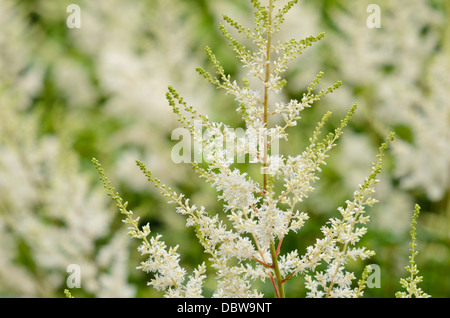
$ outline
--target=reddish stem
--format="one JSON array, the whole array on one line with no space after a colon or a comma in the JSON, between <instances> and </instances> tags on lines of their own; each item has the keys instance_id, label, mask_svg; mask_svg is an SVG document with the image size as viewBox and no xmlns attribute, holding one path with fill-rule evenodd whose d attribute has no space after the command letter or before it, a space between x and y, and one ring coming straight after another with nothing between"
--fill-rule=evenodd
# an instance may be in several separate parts
<instances>
[{"instance_id":1,"label":"reddish stem","mask_svg":"<svg viewBox=\"0 0 450 318\"><path fill-rule=\"evenodd\" d=\"M282 280L282 284L283 283L287 282L290 278L292 278L295 272L292 273Z\"/></svg>"},{"instance_id":2,"label":"reddish stem","mask_svg":"<svg viewBox=\"0 0 450 318\"><path fill-rule=\"evenodd\" d=\"M280 253L281 245L283 241L284 237L282 237L279 241L276 252L277 257Z\"/></svg>"},{"instance_id":3,"label":"reddish stem","mask_svg":"<svg viewBox=\"0 0 450 318\"><path fill-rule=\"evenodd\" d=\"M269 276L273 286L276 293L276 297L279 298L280 298L280 297L275 281L272 275L270 273Z\"/></svg>"},{"instance_id":4,"label":"reddish stem","mask_svg":"<svg viewBox=\"0 0 450 318\"><path fill-rule=\"evenodd\" d=\"M264 267L269 268L273 268L273 265L270 265L262 261L261 261L258 259L254 257L252 257L253 260L263 265Z\"/></svg>"}]
</instances>

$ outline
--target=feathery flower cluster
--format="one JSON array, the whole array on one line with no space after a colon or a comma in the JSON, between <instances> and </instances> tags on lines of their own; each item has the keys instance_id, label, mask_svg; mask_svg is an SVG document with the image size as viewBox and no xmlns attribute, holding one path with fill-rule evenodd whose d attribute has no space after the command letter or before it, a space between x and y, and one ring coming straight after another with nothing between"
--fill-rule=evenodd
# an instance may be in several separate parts
<instances>
[{"instance_id":1,"label":"feathery flower cluster","mask_svg":"<svg viewBox=\"0 0 450 318\"><path fill-rule=\"evenodd\" d=\"M315 92L323 73L315 77L300 101L276 102L272 100L287 83L279 76L286 71L288 62L300 55L305 49L322 38L323 34L299 40L273 43L287 12L299 1L292 0L286 1L268 0L265 6L258 0L250 0L255 10L253 30L245 28L228 16L223 20L253 42L254 50L247 48L235 39L223 24L220 29L248 73L241 84L229 76L209 47L206 52L216 72L217 77L199 67L198 72L211 83L234 97L238 104L237 111L241 114L247 130L257 132L262 140L254 141L257 147L236 147L238 155L253 156L263 172L255 177L238 169L224 150L220 151L212 145L232 137L231 128L225 124L214 122L188 105L173 87L169 87L166 97L179 121L203 147L204 155L208 156L208 164L191 163L196 172L219 191L218 198L224 201L223 214L190 204L188 199L162 184L141 162L137 161L138 166L150 182L177 207L176 211L186 217L186 225L193 228L214 270L217 284L213 297L262 297L261 292L254 288L254 282L269 280L277 297L285 297L284 284L295 276L303 276L310 297L357 297L362 295L368 273L367 267L357 286L352 286L356 274L344 270L350 260L370 258L375 252L356 246L367 230L365 226L369 220L365 208L373 205L376 201L372 196L381 169L384 152L393 138L392 133L382 145L370 175L354 194L353 200L338 209L340 216L332 219L321 229L323 237L307 248L303 256L297 249L282 255L281 249L284 238L291 232L298 232L309 218L308 214L298 210L298 204L308 197L330 150L335 146L358 105L353 105L338 127L323 138L319 136L332 113L326 113L315 129L307 147L300 155L285 157L279 154L270 154L271 147L277 140L287 140L287 128L295 125L300 118L300 112L340 86L340 81L326 89ZM149 284L165 292L165 297L203 296L202 284L206 276L206 266L203 262L187 280L186 270L181 267L177 248L168 248L158 234L149 240L150 229L148 225L140 229L139 222L111 186L99 162L93 159L103 183L130 225L130 236L142 240L139 250L149 258L138 268L155 274ZM193 121L214 132L210 138L203 138ZM281 115L285 126L271 126L268 119ZM326 266L326 271L316 270L320 264Z\"/></svg>"}]
</instances>

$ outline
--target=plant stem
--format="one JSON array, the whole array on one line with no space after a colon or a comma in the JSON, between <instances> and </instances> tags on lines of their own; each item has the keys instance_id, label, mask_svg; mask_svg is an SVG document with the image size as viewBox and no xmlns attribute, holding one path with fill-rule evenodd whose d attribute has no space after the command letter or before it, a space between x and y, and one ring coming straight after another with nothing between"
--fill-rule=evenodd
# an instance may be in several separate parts
<instances>
[{"instance_id":1,"label":"plant stem","mask_svg":"<svg viewBox=\"0 0 450 318\"><path fill-rule=\"evenodd\" d=\"M272 26L272 22L273 0L270 0L268 8L268 19L267 40L265 66L264 96L264 115L263 119L264 127L267 128L268 126L268 108L269 88L268 84L270 79L270 58L271 52ZM278 298L285 298L283 283L283 281L278 265L278 255L275 246L272 241L270 245L270 249L272 260L272 265L277 283L278 287L278 291L274 286ZM267 131L266 133L266 137L264 141L263 173L263 179L264 195L267 195L268 182L267 178L268 156L268 152Z\"/></svg>"},{"instance_id":2,"label":"plant stem","mask_svg":"<svg viewBox=\"0 0 450 318\"><path fill-rule=\"evenodd\" d=\"M271 39L272 35L271 30L268 30L267 33L266 60L265 58L265 70L264 93L264 116L263 120L264 126L267 130L268 124L268 102L269 92L268 83L270 79L270 63L271 43ZM268 167L267 160L268 154L267 131L265 135L264 146L263 169L263 180L264 192L268 191L267 190L267 165ZM272 24L272 16L273 0L270 0L268 11L268 24L271 28Z\"/></svg>"},{"instance_id":3,"label":"plant stem","mask_svg":"<svg viewBox=\"0 0 450 318\"><path fill-rule=\"evenodd\" d=\"M274 243L272 241L270 245L270 250L272 258L273 263L272 264L274 270L277 283L278 287L278 297L281 298L285 298L284 288L283 283L284 283L278 266L277 256Z\"/></svg>"}]
</instances>

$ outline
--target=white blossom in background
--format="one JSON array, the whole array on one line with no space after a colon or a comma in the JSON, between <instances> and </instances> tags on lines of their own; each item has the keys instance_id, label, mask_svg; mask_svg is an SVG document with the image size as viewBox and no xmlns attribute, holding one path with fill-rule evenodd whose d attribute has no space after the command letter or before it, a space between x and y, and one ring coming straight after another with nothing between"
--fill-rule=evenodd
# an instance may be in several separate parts
<instances>
[{"instance_id":1,"label":"white blossom in background","mask_svg":"<svg viewBox=\"0 0 450 318\"><path fill-rule=\"evenodd\" d=\"M13 1L5 0L0 0L0 21L4 28L0 35L0 82L2 85L14 85L15 89L21 92L21 96L16 96L17 107L24 108L30 106L30 101L41 88L43 75L43 68L32 60L33 55L33 51L36 47L32 40L34 31L29 29L25 21L25 15L21 12L19 7ZM0 89L5 89L1 86Z\"/></svg>"},{"instance_id":2,"label":"white blossom in background","mask_svg":"<svg viewBox=\"0 0 450 318\"><path fill-rule=\"evenodd\" d=\"M3 219L0 223L0 236L2 244L0 252L0 264L1 268L0 275L0 293L3 295L20 295L24 297L33 297L38 294L40 289L39 284L33 276L33 275L26 267L17 265L16 261L17 255L17 251L19 248L19 243L15 236L11 234L7 228L7 224Z\"/></svg>"},{"instance_id":3,"label":"white blossom in background","mask_svg":"<svg viewBox=\"0 0 450 318\"><path fill-rule=\"evenodd\" d=\"M87 292L102 297L131 297L135 291L128 284L128 243L119 237L96 247L96 242L110 235L113 216L108 210L108 205L99 189L91 187L91 178L81 172L76 158L64 145L63 141L54 136L38 136L38 118L32 113L26 114L18 110L10 93L4 93L0 96L2 107L0 149L0 214L2 241L11 243L0 245L1 262L12 261L0 269L0 292L9 295L35 297L57 297L58 289L63 286L68 275L66 271L68 265L75 264L80 265L82 276L81 288ZM16 272L24 272L17 278L27 280L24 284L11 284L9 276ZM105 259L105 254L108 249L113 250L115 254L112 260ZM30 263L17 263L16 258L26 257ZM101 260L96 258L98 253L102 255Z\"/></svg>"},{"instance_id":4,"label":"white blossom in background","mask_svg":"<svg viewBox=\"0 0 450 318\"><path fill-rule=\"evenodd\" d=\"M450 104L448 87L450 87L450 58L444 51L434 56L425 76L429 91L421 96L420 102L410 105L406 105L408 120L411 126L414 139L412 143L400 142L393 148L397 161L397 175L401 180L402 185L407 189L424 188L432 201L440 201L450 189Z\"/></svg>"},{"instance_id":5,"label":"white blossom in background","mask_svg":"<svg viewBox=\"0 0 450 318\"><path fill-rule=\"evenodd\" d=\"M39 32L27 24L22 8L11 1L1 0L0 5L0 20L2 25L9 25L0 36L0 66L2 70L0 77L0 236L0 295L16 297L63 297L61 288L65 286L68 275L67 269L70 264L79 265L81 272L81 288L86 292L99 297L132 297L136 291L128 283L129 242L118 236L110 241L104 239L112 233L110 226L114 217L108 210L108 203L96 187L92 188L92 179L81 171L77 157L67 146L66 136L46 135L40 136L40 122L38 112L29 110L33 99L42 88L44 63L37 57L38 43L33 40L33 36L39 36ZM101 239L106 241L96 247L96 243ZM113 251L114 255L106 257L107 251Z\"/></svg>"},{"instance_id":6,"label":"white blossom in background","mask_svg":"<svg viewBox=\"0 0 450 318\"><path fill-rule=\"evenodd\" d=\"M431 201L441 201L449 189L450 161L449 135L450 131L448 80L449 65L448 54L445 50L448 34L445 30L447 24L443 13L435 8L429 1L422 0L402 1L382 1L376 2L380 9L381 27L375 29L367 28L365 22L370 14L366 10L371 1L351 1L339 9L335 8L328 13L341 35L330 40L330 45L336 58L337 76L359 92L359 97L368 122L380 133L385 134L389 126L403 125L410 129L412 140L402 140L401 135L393 145L395 157L396 176L400 179L403 189L418 189L425 192Z\"/></svg>"}]
</instances>

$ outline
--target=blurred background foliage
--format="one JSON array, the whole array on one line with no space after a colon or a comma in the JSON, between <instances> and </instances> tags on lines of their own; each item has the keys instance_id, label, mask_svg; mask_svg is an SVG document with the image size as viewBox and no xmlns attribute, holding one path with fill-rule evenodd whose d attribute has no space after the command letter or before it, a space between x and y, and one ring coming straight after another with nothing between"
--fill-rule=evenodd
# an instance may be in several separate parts
<instances>
[{"instance_id":1,"label":"blurred background foliage","mask_svg":"<svg viewBox=\"0 0 450 318\"><path fill-rule=\"evenodd\" d=\"M136 250L137 243L128 239L121 217L107 196L90 161L94 156L100 160L113 184L144 223L150 221L152 233L161 233L168 245L178 245L186 269L192 269L205 258L191 230L185 228L184 220L152 187L134 164L136 159L143 161L163 182L183 192L197 205L205 205L212 211L223 210L214 190L195 175L189 164L174 164L171 159L171 133L178 125L165 98L167 86L172 84L184 97L187 102L212 118L235 127L242 126L233 99L212 87L195 72L196 67L210 68L203 49L208 44L232 76L241 77L242 69L218 28L224 12L249 27L253 20L249 1L238 0L60 1L36 0L0 0L0 216L0 297L62 297L68 275L66 269L69 264L80 264L82 277L81 289L71 289L75 297L152 297L161 295L145 286L150 277L135 269L141 259ZM286 237L282 250L298 249L301 254L315 239L321 226L333 215L369 173L380 143L392 129L398 135L385 161L376 196L380 202L370 210L371 224L362 244L377 252L368 262L380 265L381 288L367 288L365 297L393 297L408 264L410 223L415 202L423 207L418 226L418 267L424 278L421 288L434 297L450 297L450 0L303 0L288 14L280 38L300 38L324 32L326 37L291 63L287 73L288 84L280 99L299 98L319 71L324 71L323 87L340 80L344 83L340 89L305 111L298 126L290 130L289 141L279 146L283 154L298 154L303 150L318 120L329 110L334 114L326 129L332 130L354 102L359 104L358 110L330 157L310 198L300 208L310 214L310 219L299 235ZM75 2L81 9L81 28L67 28L67 6ZM381 28L369 28L367 7L372 1L381 8ZM303 282L298 277L285 286L289 297L303 297ZM348 266L359 276L364 264L356 263ZM261 287L268 296L273 296L270 284ZM214 285L211 279L206 286L207 294ZM252 166L241 166L251 172Z\"/></svg>"}]
</instances>

